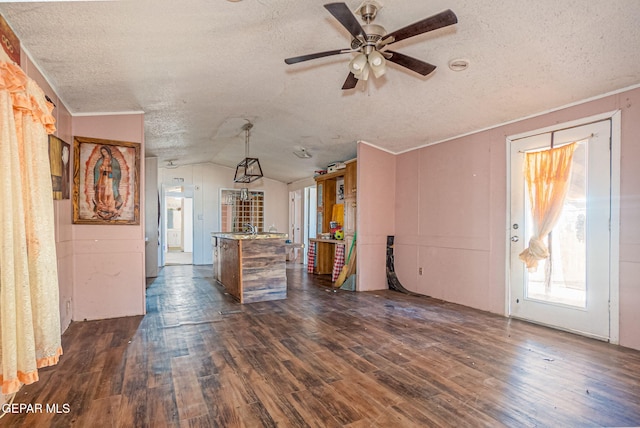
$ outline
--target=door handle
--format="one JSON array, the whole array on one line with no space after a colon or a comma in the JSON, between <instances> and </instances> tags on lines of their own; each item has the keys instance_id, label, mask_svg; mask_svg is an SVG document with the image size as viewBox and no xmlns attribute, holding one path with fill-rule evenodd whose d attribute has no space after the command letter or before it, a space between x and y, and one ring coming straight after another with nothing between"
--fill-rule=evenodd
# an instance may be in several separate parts
<instances>
[{"instance_id":1,"label":"door handle","mask_svg":"<svg viewBox=\"0 0 640 428\"><path fill-rule=\"evenodd\" d=\"M512 236L511 239L512 242L517 242L519 241L519 237L517 236Z\"/></svg>"}]
</instances>

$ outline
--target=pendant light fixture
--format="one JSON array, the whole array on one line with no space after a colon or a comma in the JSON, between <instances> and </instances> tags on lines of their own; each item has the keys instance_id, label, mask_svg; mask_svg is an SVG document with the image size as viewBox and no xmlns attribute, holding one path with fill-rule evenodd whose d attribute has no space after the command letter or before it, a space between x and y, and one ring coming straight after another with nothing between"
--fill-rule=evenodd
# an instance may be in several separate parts
<instances>
[{"instance_id":1,"label":"pendant light fixture","mask_svg":"<svg viewBox=\"0 0 640 428\"><path fill-rule=\"evenodd\" d=\"M250 183L263 177L263 175L260 164L258 159L249 157L249 137L253 124L248 121L242 128L245 132L245 158L237 164L234 180L235 183Z\"/></svg>"},{"instance_id":2,"label":"pendant light fixture","mask_svg":"<svg viewBox=\"0 0 640 428\"><path fill-rule=\"evenodd\" d=\"M241 190L239 199L244 202L248 201L252 198L250 196L249 189L245 187L241 189Z\"/></svg>"}]
</instances>

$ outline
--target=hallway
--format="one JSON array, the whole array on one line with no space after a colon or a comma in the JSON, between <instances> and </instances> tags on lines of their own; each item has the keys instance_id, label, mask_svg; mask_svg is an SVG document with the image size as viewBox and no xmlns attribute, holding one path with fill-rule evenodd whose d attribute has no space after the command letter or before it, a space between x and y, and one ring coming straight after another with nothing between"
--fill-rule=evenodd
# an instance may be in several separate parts
<instances>
[{"instance_id":1,"label":"hallway","mask_svg":"<svg viewBox=\"0 0 640 428\"><path fill-rule=\"evenodd\" d=\"M193 252L173 251L169 251L165 253L165 266L180 265L189 265L193 264Z\"/></svg>"},{"instance_id":2,"label":"hallway","mask_svg":"<svg viewBox=\"0 0 640 428\"><path fill-rule=\"evenodd\" d=\"M64 354L57 366L41 370L40 381L20 390L15 403L69 404L69 413L31 413L7 414L0 422L1 426L186 427L281 426L285 427L534 426L619 426L640 425L640 352L427 298L408 296L390 290L359 293L331 289L326 279L310 275L297 265L288 268L289 292L286 300L239 305L212 282L210 266L166 266L147 289L147 316L72 323L63 337Z\"/></svg>"}]
</instances>

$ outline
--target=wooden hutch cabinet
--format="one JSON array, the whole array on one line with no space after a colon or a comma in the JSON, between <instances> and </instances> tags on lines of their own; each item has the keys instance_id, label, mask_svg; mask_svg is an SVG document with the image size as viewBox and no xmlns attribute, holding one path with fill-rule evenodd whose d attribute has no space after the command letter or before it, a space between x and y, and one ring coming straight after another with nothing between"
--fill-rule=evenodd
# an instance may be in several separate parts
<instances>
[{"instance_id":1,"label":"wooden hutch cabinet","mask_svg":"<svg viewBox=\"0 0 640 428\"><path fill-rule=\"evenodd\" d=\"M315 177L317 189L317 238L313 240L316 247L316 258L314 273L321 274L331 274L333 269L336 245L345 245L345 261L348 255L348 250L356 228L357 163L356 159L345 162L347 168ZM342 205L342 218L335 219L340 223L345 234L344 240L335 240L332 236L327 239L323 239L323 234L329 234L331 230L331 223L334 212L334 208L337 204ZM342 192L339 186L342 185Z\"/></svg>"}]
</instances>

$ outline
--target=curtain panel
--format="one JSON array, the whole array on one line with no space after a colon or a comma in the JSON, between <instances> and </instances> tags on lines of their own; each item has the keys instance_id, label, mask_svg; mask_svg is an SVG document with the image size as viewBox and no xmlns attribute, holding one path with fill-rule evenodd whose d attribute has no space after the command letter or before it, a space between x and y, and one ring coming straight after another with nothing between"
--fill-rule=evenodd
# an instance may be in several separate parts
<instances>
[{"instance_id":1,"label":"curtain panel","mask_svg":"<svg viewBox=\"0 0 640 428\"><path fill-rule=\"evenodd\" d=\"M55 120L52 115L53 105L47 101L43 92L20 68L12 63L0 61L0 233L2 237L0 248L0 379L3 395L15 392L23 385L38 381L38 368L56 364L62 353L60 331L57 265L52 190L48 152L48 134L55 132Z\"/></svg>"},{"instance_id":2,"label":"curtain panel","mask_svg":"<svg viewBox=\"0 0 640 428\"><path fill-rule=\"evenodd\" d=\"M569 185L573 155L578 143L572 143L560 147L536 152L525 153L524 174L528 190L534 229L534 233L530 240L529 245L519 256L529 270L535 272L538 266L538 262L549 257L549 250L544 241L557 222L563 207Z\"/></svg>"}]
</instances>

